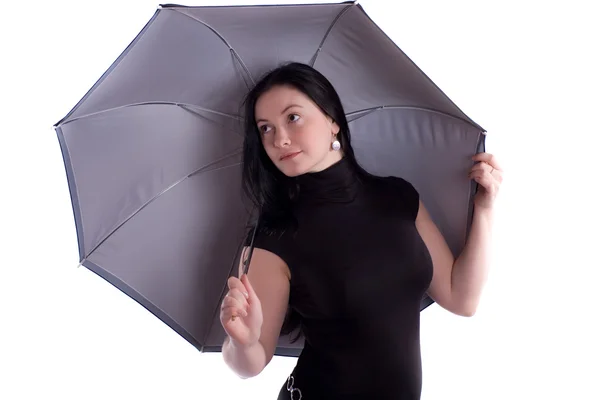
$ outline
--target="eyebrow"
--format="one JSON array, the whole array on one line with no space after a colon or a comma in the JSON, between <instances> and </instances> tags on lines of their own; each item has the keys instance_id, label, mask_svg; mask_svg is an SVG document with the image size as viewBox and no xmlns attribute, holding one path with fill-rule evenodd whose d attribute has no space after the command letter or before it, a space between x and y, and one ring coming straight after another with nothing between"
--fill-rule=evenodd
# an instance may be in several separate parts
<instances>
[{"instance_id":1,"label":"eyebrow","mask_svg":"<svg viewBox=\"0 0 600 400\"><path fill-rule=\"evenodd\" d=\"M301 108L303 107L297 104L292 104L288 106L280 113L280 115L283 114L289 109L293 107L297 107ZM255 122L257 123L262 122L260 121L267 122L267 120L265 119L259 119Z\"/></svg>"}]
</instances>

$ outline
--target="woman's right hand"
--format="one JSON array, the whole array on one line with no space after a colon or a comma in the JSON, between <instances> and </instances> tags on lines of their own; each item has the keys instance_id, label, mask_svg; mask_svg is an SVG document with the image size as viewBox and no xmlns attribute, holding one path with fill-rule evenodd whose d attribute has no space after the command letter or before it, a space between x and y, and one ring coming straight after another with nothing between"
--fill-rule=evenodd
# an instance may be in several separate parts
<instances>
[{"instance_id":1,"label":"woman's right hand","mask_svg":"<svg viewBox=\"0 0 600 400\"><path fill-rule=\"evenodd\" d=\"M249 347L257 343L260 337L263 320L262 308L259 300L251 285L247 275L245 274L239 279L233 276L228 279L228 291L222 303L220 315L221 324L235 346Z\"/></svg>"}]
</instances>

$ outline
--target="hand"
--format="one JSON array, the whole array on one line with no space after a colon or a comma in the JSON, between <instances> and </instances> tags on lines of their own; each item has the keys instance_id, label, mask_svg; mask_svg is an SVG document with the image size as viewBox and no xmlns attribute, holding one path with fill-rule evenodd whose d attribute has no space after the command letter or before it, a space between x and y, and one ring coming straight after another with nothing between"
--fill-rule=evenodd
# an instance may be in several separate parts
<instances>
[{"instance_id":1,"label":"hand","mask_svg":"<svg viewBox=\"0 0 600 400\"><path fill-rule=\"evenodd\" d=\"M494 202L503 179L503 171L494 156L489 153L481 152L483 153L478 153L471 158L475 161L479 162L473 166L469 174L469 178L474 180L480 185L474 199L474 204L481 208L492 208Z\"/></svg>"},{"instance_id":2,"label":"hand","mask_svg":"<svg viewBox=\"0 0 600 400\"><path fill-rule=\"evenodd\" d=\"M235 346L251 346L257 343L260 337L263 320L262 308L259 300L251 285L247 275L245 273L241 278L231 277L228 280L229 291L224 298L221 308L220 319L223 327Z\"/></svg>"}]
</instances>

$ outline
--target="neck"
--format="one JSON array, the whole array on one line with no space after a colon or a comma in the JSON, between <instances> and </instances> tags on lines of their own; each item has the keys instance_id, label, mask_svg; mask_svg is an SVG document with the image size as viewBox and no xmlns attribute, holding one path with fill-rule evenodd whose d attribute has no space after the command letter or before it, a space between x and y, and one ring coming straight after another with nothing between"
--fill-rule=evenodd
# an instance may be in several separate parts
<instances>
[{"instance_id":1,"label":"neck","mask_svg":"<svg viewBox=\"0 0 600 400\"><path fill-rule=\"evenodd\" d=\"M312 173L319 172L324 170L327 169L333 165L338 163L344 156L342 152L340 151L333 151L328 154L328 155L322 162L312 168L314 169L308 172Z\"/></svg>"},{"instance_id":2,"label":"neck","mask_svg":"<svg viewBox=\"0 0 600 400\"><path fill-rule=\"evenodd\" d=\"M349 202L353 200L356 195L357 183L357 174L347 157L343 157L321 171L306 173L297 177L296 180L299 190L299 202L306 203Z\"/></svg>"}]
</instances>

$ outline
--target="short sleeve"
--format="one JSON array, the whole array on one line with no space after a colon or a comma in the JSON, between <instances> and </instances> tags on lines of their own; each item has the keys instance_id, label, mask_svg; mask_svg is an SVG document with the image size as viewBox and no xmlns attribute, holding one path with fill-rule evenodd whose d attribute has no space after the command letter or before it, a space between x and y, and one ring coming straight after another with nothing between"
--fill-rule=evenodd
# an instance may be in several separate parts
<instances>
[{"instance_id":1,"label":"short sleeve","mask_svg":"<svg viewBox=\"0 0 600 400\"><path fill-rule=\"evenodd\" d=\"M415 221L419 210L420 197L419 193L412 183L407 180L400 177L393 177L392 180L396 189L396 194L402 199L402 203L403 209L411 220Z\"/></svg>"},{"instance_id":2,"label":"short sleeve","mask_svg":"<svg viewBox=\"0 0 600 400\"><path fill-rule=\"evenodd\" d=\"M249 246L253 244L254 248L259 248L275 254L287 263L286 239L285 235L267 230L261 223L255 233L255 225L251 226L247 234L244 242L244 246ZM253 236L254 234L254 241L252 242Z\"/></svg>"}]
</instances>

